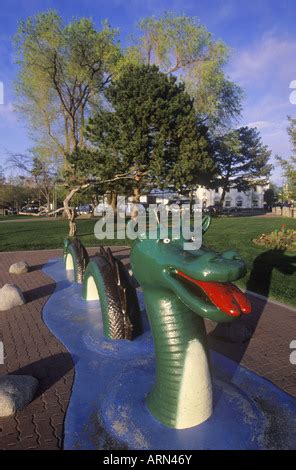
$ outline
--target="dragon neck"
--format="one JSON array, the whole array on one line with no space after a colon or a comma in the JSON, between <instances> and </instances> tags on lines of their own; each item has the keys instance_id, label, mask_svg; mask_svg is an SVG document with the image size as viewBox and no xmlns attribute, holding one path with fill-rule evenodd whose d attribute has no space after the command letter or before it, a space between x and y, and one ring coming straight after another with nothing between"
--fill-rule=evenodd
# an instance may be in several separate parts
<instances>
[{"instance_id":1,"label":"dragon neck","mask_svg":"<svg viewBox=\"0 0 296 470\"><path fill-rule=\"evenodd\" d=\"M209 364L206 333L203 319L184 305L172 291L163 289L144 289L144 297L154 341L156 360L156 376L154 386L147 399L148 408L157 419L167 426L180 429L188 428L199 424L206 420L212 414L212 388Z\"/></svg>"}]
</instances>

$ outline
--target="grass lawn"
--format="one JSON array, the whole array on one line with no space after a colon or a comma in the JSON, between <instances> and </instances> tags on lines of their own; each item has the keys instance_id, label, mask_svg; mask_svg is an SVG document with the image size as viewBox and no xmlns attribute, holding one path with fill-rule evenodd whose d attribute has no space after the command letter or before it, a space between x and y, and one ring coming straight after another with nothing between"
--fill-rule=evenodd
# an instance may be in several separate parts
<instances>
[{"instance_id":1,"label":"grass lawn","mask_svg":"<svg viewBox=\"0 0 296 470\"><path fill-rule=\"evenodd\" d=\"M259 293L289 304L296 305L296 255L291 253L265 249L254 245L251 240L260 234L270 232L284 223L287 227L296 229L296 219L277 217L264 218L254 217L239 217L237 218L221 218L213 219L211 226L205 237L205 244L218 251L234 249L240 253L247 263L248 272L244 279L239 281L239 285ZM33 250L55 248L61 248L67 231L67 221L47 219L42 221L34 220L33 221L0 223L0 251ZM95 238L93 232L96 219L83 219L77 221L79 235L85 246L97 246L103 243ZM129 244L129 240L107 240L106 244L120 245Z\"/></svg>"},{"instance_id":2,"label":"grass lawn","mask_svg":"<svg viewBox=\"0 0 296 470\"><path fill-rule=\"evenodd\" d=\"M256 217L228 218L214 219L208 232L205 237L205 244L219 251L231 248L239 252L246 262L248 270L247 275L238 282L240 286L263 295L285 303L296 305L296 253L292 253L279 251L257 246L252 243L252 239L263 233L268 233L284 224L289 228L296 228L296 219L278 217L262 218Z\"/></svg>"},{"instance_id":3,"label":"grass lawn","mask_svg":"<svg viewBox=\"0 0 296 470\"><path fill-rule=\"evenodd\" d=\"M18 220L22 219L31 218L31 216L19 215L9 215L3 216L2 214L0 217L0 221L10 222L11 221Z\"/></svg>"}]
</instances>

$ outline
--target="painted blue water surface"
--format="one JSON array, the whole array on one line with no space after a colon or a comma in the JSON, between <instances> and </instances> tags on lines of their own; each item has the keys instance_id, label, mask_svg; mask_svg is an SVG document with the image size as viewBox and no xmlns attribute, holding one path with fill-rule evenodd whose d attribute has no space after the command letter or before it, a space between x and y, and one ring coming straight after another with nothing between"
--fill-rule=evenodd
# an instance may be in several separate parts
<instances>
[{"instance_id":1,"label":"painted blue water surface","mask_svg":"<svg viewBox=\"0 0 296 470\"><path fill-rule=\"evenodd\" d=\"M56 281L56 288L43 309L43 319L53 333L65 346L72 355L75 366L75 378L65 422L64 449L71 449L218 449L296 449L296 399L285 393L266 380L260 377L218 353L211 352L214 394L214 412L210 419L198 426L185 430L176 430L168 428L155 420L145 405L145 398L152 385L155 370L153 344L147 320L144 321L145 329L144 334L132 342L124 340L107 340L103 336L99 301L84 302L81 297L81 286L72 282L72 275L66 272L61 258L49 262L44 268L44 272ZM144 308L142 294L138 293L142 308Z\"/></svg>"}]
</instances>

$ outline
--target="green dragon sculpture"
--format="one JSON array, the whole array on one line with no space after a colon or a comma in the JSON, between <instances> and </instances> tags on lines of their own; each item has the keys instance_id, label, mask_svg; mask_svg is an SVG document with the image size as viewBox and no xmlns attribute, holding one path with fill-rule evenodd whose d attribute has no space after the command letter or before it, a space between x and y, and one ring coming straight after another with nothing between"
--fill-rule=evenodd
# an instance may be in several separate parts
<instances>
[{"instance_id":1,"label":"green dragon sculpture","mask_svg":"<svg viewBox=\"0 0 296 470\"><path fill-rule=\"evenodd\" d=\"M82 283L84 274L87 266L89 262L89 257L87 251L84 246L78 238L71 239L67 238L64 241L64 254L63 254L66 267L66 270L74 270L74 281L78 283Z\"/></svg>"},{"instance_id":2,"label":"green dragon sculpture","mask_svg":"<svg viewBox=\"0 0 296 470\"><path fill-rule=\"evenodd\" d=\"M86 300L100 300L104 333L104 336L110 339L122 339L131 340L142 334L142 320L136 290L127 269L121 261L113 256L110 248L101 247L99 252L92 258L87 267L84 275L82 297Z\"/></svg>"},{"instance_id":3,"label":"green dragon sculpture","mask_svg":"<svg viewBox=\"0 0 296 470\"><path fill-rule=\"evenodd\" d=\"M233 251L228 251L221 254L211 251L204 246L197 250L184 250L183 245L186 240L178 238L174 239L170 233L167 239L148 239L145 234L134 241L131 252L131 262L133 273L143 290L145 303L154 340L156 360L156 376L154 386L147 398L148 407L155 418L167 426L180 429L196 426L209 418L212 413L212 387L204 317L217 322L230 322L244 313L250 313L251 309L247 298L232 282L243 276L246 270L244 261ZM203 220L203 231L206 231L210 223L210 218L206 217Z\"/></svg>"}]
</instances>

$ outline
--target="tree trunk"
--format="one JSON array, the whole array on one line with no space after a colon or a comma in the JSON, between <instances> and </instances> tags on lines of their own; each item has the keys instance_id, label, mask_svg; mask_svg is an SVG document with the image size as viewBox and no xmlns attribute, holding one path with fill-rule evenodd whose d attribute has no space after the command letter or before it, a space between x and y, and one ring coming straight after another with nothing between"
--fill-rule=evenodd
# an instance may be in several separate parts
<instances>
[{"instance_id":1,"label":"tree trunk","mask_svg":"<svg viewBox=\"0 0 296 470\"><path fill-rule=\"evenodd\" d=\"M140 189L139 185L138 185L134 187L133 192L133 202L135 203L139 203L140 201Z\"/></svg>"},{"instance_id":2,"label":"tree trunk","mask_svg":"<svg viewBox=\"0 0 296 470\"><path fill-rule=\"evenodd\" d=\"M73 237L76 236L77 232L77 226L75 220L75 210L69 206L69 200L67 196L63 202L63 203L66 215L68 219L69 223L69 237Z\"/></svg>"},{"instance_id":3,"label":"tree trunk","mask_svg":"<svg viewBox=\"0 0 296 470\"><path fill-rule=\"evenodd\" d=\"M50 193L47 193L46 198L46 203L48 212L50 212L51 208L50 207ZM56 208L56 206L55 208L53 204L53 210L57 209Z\"/></svg>"},{"instance_id":4,"label":"tree trunk","mask_svg":"<svg viewBox=\"0 0 296 470\"><path fill-rule=\"evenodd\" d=\"M87 183L72 189L70 191L63 201L64 211L68 219L69 223L69 236L72 237L76 236L77 232L77 226L75 220L75 212L74 208L69 206L69 203L74 195L80 191L89 188L90 185L91 184Z\"/></svg>"},{"instance_id":5,"label":"tree trunk","mask_svg":"<svg viewBox=\"0 0 296 470\"><path fill-rule=\"evenodd\" d=\"M133 189L133 205L131 213L131 219L136 220L138 216L138 208L137 204L141 203L140 202L140 189L138 185Z\"/></svg>"},{"instance_id":6,"label":"tree trunk","mask_svg":"<svg viewBox=\"0 0 296 470\"><path fill-rule=\"evenodd\" d=\"M69 121L67 116L65 112L64 115L64 120L65 138L65 155L68 155L70 152L70 145L69 128ZM64 162L65 164L66 162L66 158Z\"/></svg>"},{"instance_id":7,"label":"tree trunk","mask_svg":"<svg viewBox=\"0 0 296 470\"><path fill-rule=\"evenodd\" d=\"M192 187L190 190L190 214L193 214L194 198L194 190Z\"/></svg>"},{"instance_id":8,"label":"tree trunk","mask_svg":"<svg viewBox=\"0 0 296 470\"><path fill-rule=\"evenodd\" d=\"M106 201L109 206L112 204L112 194L111 192L107 192L106 195Z\"/></svg>"},{"instance_id":9,"label":"tree trunk","mask_svg":"<svg viewBox=\"0 0 296 470\"><path fill-rule=\"evenodd\" d=\"M222 209L223 208L224 200L225 200L226 192L228 188L230 175L231 171L231 165L229 165L225 176L223 179L224 183L222 187L223 187L222 193L220 201L220 205Z\"/></svg>"},{"instance_id":10,"label":"tree trunk","mask_svg":"<svg viewBox=\"0 0 296 470\"><path fill-rule=\"evenodd\" d=\"M112 191L111 196L111 204L113 211L115 211L117 207L117 193L116 191Z\"/></svg>"},{"instance_id":11,"label":"tree trunk","mask_svg":"<svg viewBox=\"0 0 296 470\"><path fill-rule=\"evenodd\" d=\"M227 189L225 185L223 188L221 197L220 201L220 205L223 209L223 206L226 194L226 191Z\"/></svg>"},{"instance_id":12,"label":"tree trunk","mask_svg":"<svg viewBox=\"0 0 296 470\"><path fill-rule=\"evenodd\" d=\"M75 188L74 190L73 188L65 198L63 202L64 210L69 222L69 237L73 237L76 236L77 232L77 226L75 220L75 210L74 208L69 206L70 201L74 195L78 192L80 188Z\"/></svg>"},{"instance_id":13,"label":"tree trunk","mask_svg":"<svg viewBox=\"0 0 296 470\"><path fill-rule=\"evenodd\" d=\"M69 236L72 237L76 235L77 231L77 226L75 220L75 212L74 208L69 206L69 203L73 196L77 193L82 190L88 189L90 187L91 183L85 183L70 190L70 191L65 198L63 202L64 211L69 221ZM115 177L108 180L105 180L100 183L102 183L113 182L126 176L124 175L116 175Z\"/></svg>"}]
</instances>

